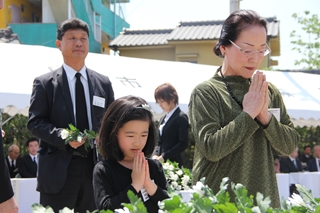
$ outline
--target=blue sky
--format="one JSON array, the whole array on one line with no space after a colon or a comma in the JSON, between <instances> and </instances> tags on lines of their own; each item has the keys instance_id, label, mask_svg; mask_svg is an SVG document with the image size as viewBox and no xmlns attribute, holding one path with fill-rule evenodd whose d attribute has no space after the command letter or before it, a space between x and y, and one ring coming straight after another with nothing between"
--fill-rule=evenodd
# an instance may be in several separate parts
<instances>
[{"instance_id":1,"label":"blue sky","mask_svg":"<svg viewBox=\"0 0 320 213\"><path fill-rule=\"evenodd\" d=\"M125 12L127 22L131 25L130 29L154 29L175 28L180 21L225 20L229 14L229 0L130 0L130 3L125 4L124 12ZM320 19L320 0L242 0L240 3L240 9L251 9L257 11L262 17L276 17L280 22L281 56L279 57L274 57L274 59L279 61L279 66L275 67L281 69L300 69L304 67L303 65L298 66L294 65L294 60L303 57L296 52L291 50L294 46L289 42L291 41L290 34L293 30L297 30L305 39L309 37L300 29L301 27L292 16L293 13L297 13L302 16L304 16L304 11L308 10L313 14L318 14Z\"/></svg>"}]
</instances>

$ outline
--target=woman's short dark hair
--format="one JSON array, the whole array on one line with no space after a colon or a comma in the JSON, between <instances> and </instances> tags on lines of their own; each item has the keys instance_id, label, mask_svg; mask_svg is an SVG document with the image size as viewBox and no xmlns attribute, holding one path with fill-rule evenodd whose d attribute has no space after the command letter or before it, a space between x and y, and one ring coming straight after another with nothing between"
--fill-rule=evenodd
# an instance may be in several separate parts
<instances>
[{"instance_id":1,"label":"woman's short dark hair","mask_svg":"<svg viewBox=\"0 0 320 213\"><path fill-rule=\"evenodd\" d=\"M168 103L169 103L173 100L175 104L178 104L179 99L178 96L176 89L169 83L165 83L160 85L155 89L155 91L154 95L156 102L157 102L162 99L163 100Z\"/></svg>"},{"instance_id":2,"label":"woman's short dark hair","mask_svg":"<svg viewBox=\"0 0 320 213\"><path fill-rule=\"evenodd\" d=\"M156 129L155 124L153 120L153 114L147 102L143 99L139 97L133 96L125 96L115 100L108 108L102 120L97 143L99 149L101 153L104 158L119 161L124 159L124 155L119 146L118 141L117 135L120 128L126 123L133 120L149 121L148 138L145 146L142 151L147 157L151 156L155 146L156 140Z\"/></svg>"},{"instance_id":3,"label":"woman's short dark hair","mask_svg":"<svg viewBox=\"0 0 320 213\"><path fill-rule=\"evenodd\" d=\"M215 46L214 49L214 53L219 57L223 58L223 56L220 50L220 46L223 45L223 46L227 46L231 45L230 41L228 40L235 41L236 41L242 31L247 29L253 26L260 26L265 28L265 29L267 33L267 21L263 18L260 17L259 14L254 11L250 10L239 10L234 12L229 15L229 16L224 22L221 31L220 37L218 42Z\"/></svg>"},{"instance_id":4,"label":"woman's short dark hair","mask_svg":"<svg viewBox=\"0 0 320 213\"><path fill-rule=\"evenodd\" d=\"M86 22L83 21L77 18L72 18L64 21L60 24L57 30L57 40L62 40L62 38L67 30L72 29L81 29L85 31L89 38L89 28Z\"/></svg>"}]
</instances>

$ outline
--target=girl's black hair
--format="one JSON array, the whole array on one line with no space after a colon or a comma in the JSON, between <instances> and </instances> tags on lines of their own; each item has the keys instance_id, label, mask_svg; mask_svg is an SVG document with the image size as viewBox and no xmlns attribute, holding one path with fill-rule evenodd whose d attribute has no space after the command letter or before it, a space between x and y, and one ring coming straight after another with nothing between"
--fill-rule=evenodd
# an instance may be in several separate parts
<instances>
[{"instance_id":1,"label":"girl's black hair","mask_svg":"<svg viewBox=\"0 0 320 213\"><path fill-rule=\"evenodd\" d=\"M101 153L104 158L119 161L124 159L124 155L119 146L117 136L119 129L126 123L130 121L135 120L149 121L148 138L145 146L142 151L148 157L151 155L154 149L156 141L156 129L155 124L153 120L153 115L151 110L147 102L143 99L139 97L133 96L125 96L115 100L108 108L102 120L97 143L99 149Z\"/></svg>"}]
</instances>

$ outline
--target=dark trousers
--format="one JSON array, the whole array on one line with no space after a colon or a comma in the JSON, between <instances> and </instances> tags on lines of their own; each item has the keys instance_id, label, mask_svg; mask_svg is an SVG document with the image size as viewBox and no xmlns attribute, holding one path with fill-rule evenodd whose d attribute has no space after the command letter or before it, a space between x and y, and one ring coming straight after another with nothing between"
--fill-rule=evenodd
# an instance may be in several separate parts
<instances>
[{"instance_id":1,"label":"dark trousers","mask_svg":"<svg viewBox=\"0 0 320 213\"><path fill-rule=\"evenodd\" d=\"M44 207L49 206L57 213L65 207L67 207L70 209L74 209L74 213L85 213L87 209L91 212L97 209L95 203L94 198L92 181L93 177L93 170L94 166L92 154L87 157L73 156L68 168L67 178L63 187L61 191L56 194L40 193L40 204L44 206Z\"/></svg>"}]
</instances>

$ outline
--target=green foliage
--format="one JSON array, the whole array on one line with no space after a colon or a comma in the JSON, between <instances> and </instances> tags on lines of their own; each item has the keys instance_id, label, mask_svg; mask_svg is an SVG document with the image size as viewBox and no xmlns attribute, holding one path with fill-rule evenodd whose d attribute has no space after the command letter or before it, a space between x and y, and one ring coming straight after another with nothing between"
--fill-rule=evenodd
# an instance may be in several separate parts
<instances>
[{"instance_id":1,"label":"green foliage","mask_svg":"<svg viewBox=\"0 0 320 213\"><path fill-rule=\"evenodd\" d=\"M29 138L33 137L32 135L27 128L27 123L28 119L27 117L20 114L18 114L14 116L14 117L4 124L2 128L5 132L5 137L3 138L4 146L5 153L7 154L8 147L13 144L15 144L20 147L20 156L24 155L28 152L26 146L26 142ZM11 117L7 114L5 113L1 116L3 116L3 121L5 121Z\"/></svg>"},{"instance_id":2,"label":"green foliage","mask_svg":"<svg viewBox=\"0 0 320 213\"><path fill-rule=\"evenodd\" d=\"M147 210L142 201L140 197L139 199L133 192L129 190L127 194L130 201L130 203L128 204L123 204L125 207L129 209L130 213L147 213Z\"/></svg>"},{"instance_id":3,"label":"green foliage","mask_svg":"<svg viewBox=\"0 0 320 213\"><path fill-rule=\"evenodd\" d=\"M307 69L320 69L320 41L319 43L320 35L320 23L319 18L317 14L311 15L309 11L305 11L305 17L298 16L295 12L292 16L302 26L302 30L306 32L309 36L307 40L297 33L296 30L292 31L290 37L294 39L290 42L296 46L293 49L305 56L301 59L295 61L295 65L306 64Z\"/></svg>"}]
</instances>

